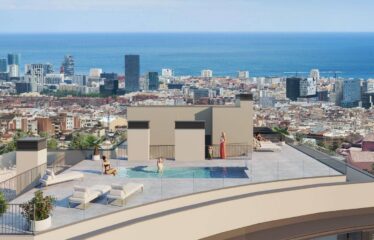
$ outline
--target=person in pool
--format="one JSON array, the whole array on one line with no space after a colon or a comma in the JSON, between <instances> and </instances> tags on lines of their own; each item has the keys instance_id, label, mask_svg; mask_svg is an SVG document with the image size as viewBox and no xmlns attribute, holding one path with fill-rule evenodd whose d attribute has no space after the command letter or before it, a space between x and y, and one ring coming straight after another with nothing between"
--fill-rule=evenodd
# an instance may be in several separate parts
<instances>
[{"instance_id":1,"label":"person in pool","mask_svg":"<svg viewBox=\"0 0 374 240\"><path fill-rule=\"evenodd\" d=\"M157 172L162 174L163 173L163 169L164 167L163 162L164 162L162 158L159 158L157 161Z\"/></svg>"},{"instance_id":2,"label":"person in pool","mask_svg":"<svg viewBox=\"0 0 374 240\"><path fill-rule=\"evenodd\" d=\"M111 167L111 165L109 161L109 160L106 159L106 156L104 156L102 157L103 161L104 174L111 175L115 176L117 173L117 169Z\"/></svg>"}]
</instances>

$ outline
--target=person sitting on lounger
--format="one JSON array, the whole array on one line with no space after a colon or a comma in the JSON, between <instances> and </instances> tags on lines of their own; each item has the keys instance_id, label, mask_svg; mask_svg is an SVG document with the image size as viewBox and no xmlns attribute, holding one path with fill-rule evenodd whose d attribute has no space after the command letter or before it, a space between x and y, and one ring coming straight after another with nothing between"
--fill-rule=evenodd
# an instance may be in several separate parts
<instances>
[{"instance_id":1,"label":"person sitting on lounger","mask_svg":"<svg viewBox=\"0 0 374 240\"><path fill-rule=\"evenodd\" d=\"M261 142L262 141L267 141L260 133L256 133L256 139Z\"/></svg>"},{"instance_id":2,"label":"person sitting on lounger","mask_svg":"<svg viewBox=\"0 0 374 240\"><path fill-rule=\"evenodd\" d=\"M111 167L109 160L106 159L106 156L101 157L103 158L103 164L104 170L104 174L111 175L115 176L117 174L117 170L116 169Z\"/></svg>"}]
</instances>

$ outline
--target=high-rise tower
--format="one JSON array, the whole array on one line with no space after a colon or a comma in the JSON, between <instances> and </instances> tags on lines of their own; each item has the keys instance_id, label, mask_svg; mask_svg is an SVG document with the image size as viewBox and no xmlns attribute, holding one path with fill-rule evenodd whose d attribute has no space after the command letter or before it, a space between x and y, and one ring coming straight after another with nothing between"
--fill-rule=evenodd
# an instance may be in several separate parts
<instances>
[{"instance_id":1,"label":"high-rise tower","mask_svg":"<svg viewBox=\"0 0 374 240\"><path fill-rule=\"evenodd\" d=\"M12 54L8 54L8 58L9 76L10 78L15 77L19 77L19 61L20 57L19 54L14 54L14 53Z\"/></svg>"},{"instance_id":2,"label":"high-rise tower","mask_svg":"<svg viewBox=\"0 0 374 240\"><path fill-rule=\"evenodd\" d=\"M125 55L125 88L127 92L130 92L139 91L140 87L139 81L140 79L140 59L139 55Z\"/></svg>"},{"instance_id":3,"label":"high-rise tower","mask_svg":"<svg viewBox=\"0 0 374 240\"><path fill-rule=\"evenodd\" d=\"M69 55L66 55L62 64L62 69L65 76L70 77L74 76L74 69L75 65L73 56Z\"/></svg>"}]
</instances>

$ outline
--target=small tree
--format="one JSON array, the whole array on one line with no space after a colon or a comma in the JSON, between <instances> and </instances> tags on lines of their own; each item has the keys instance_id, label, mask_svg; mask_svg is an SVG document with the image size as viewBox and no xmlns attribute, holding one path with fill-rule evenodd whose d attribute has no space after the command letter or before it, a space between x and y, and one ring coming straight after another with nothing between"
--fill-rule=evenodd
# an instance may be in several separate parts
<instances>
[{"instance_id":1,"label":"small tree","mask_svg":"<svg viewBox=\"0 0 374 240\"><path fill-rule=\"evenodd\" d=\"M334 141L332 145L329 146L329 150L333 152L334 152L339 148L339 144L338 143Z\"/></svg>"},{"instance_id":2,"label":"small tree","mask_svg":"<svg viewBox=\"0 0 374 240\"><path fill-rule=\"evenodd\" d=\"M297 142L301 143L302 142L304 138L304 134L298 132L297 134L296 132L295 138Z\"/></svg>"},{"instance_id":3,"label":"small tree","mask_svg":"<svg viewBox=\"0 0 374 240\"><path fill-rule=\"evenodd\" d=\"M58 143L56 139L52 138L48 140L47 143L48 149L57 149L58 147Z\"/></svg>"},{"instance_id":4,"label":"small tree","mask_svg":"<svg viewBox=\"0 0 374 240\"><path fill-rule=\"evenodd\" d=\"M0 216L2 216L6 211L8 207L7 202L3 193L4 192L0 192Z\"/></svg>"},{"instance_id":5,"label":"small tree","mask_svg":"<svg viewBox=\"0 0 374 240\"><path fill-rule=\"evenodd\" d=\"M48 132L41 132L40 131L39 136L44 138L48 138L49 136Z\"/></svg>"},{"instance_id":6,"label":"small tree","mask_svg":"<svg viewBox=\"0 0 374 240\"><path fill-rule=\"evenodd\" d=\"M39 190L34 193L34 197L29 201L21 206L22 210L22 214L27 220L32 221L40 221L48 218L53 210L56 199L54 197L50 196L43 196L43 191Z\"/></svg>"},{"instance_id":7,"label":"small tree","mask_svg":"<svg viewBox=\"0 0 374 240\"><path fill-rule=\"evenodd\" d=\"M318 146L322 148L326 148L325 142L322 140L323 141L319 141L317 144Z\"/></svg>"}]
</instances>

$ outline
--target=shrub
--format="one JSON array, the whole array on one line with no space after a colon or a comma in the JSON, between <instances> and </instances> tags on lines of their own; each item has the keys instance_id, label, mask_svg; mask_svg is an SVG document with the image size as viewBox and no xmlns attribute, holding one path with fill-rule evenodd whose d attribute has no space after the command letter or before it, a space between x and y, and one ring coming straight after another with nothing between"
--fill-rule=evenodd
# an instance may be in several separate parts
<instances>
[{"instance_id":1,"label":"shrub","mask_svg":"<svg viewBox=\"0 0 374 240\"><path fill-rule=\"evenodd\" d=\"M51 196L43 196L43 191L39 190L34 193L34 197L29 201L21 206L22 210L22 214L27 220L40 221L48 218L50 215L54 207L55 202L55 198Z\"/></svg>"},{"instance_id":2,"label":"shrub","mask_svg":"<svg viewBox=\"0 0 374 240\"><path fill-rule=\"evenodd\" d=\"M3 193L1 191L0 193L0 216L2 216L6 211L8 207L7 202Z\"/></svg>"}]
</instances>

